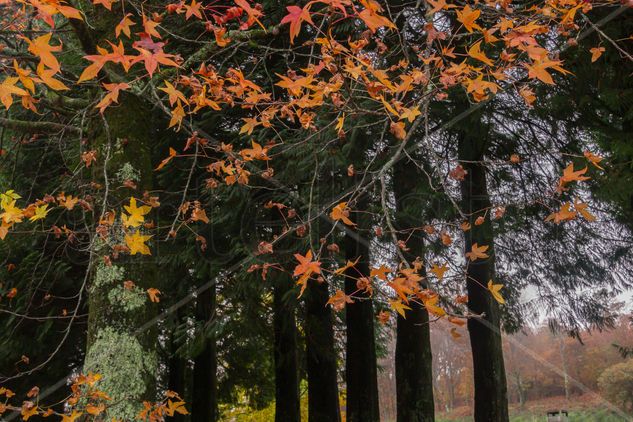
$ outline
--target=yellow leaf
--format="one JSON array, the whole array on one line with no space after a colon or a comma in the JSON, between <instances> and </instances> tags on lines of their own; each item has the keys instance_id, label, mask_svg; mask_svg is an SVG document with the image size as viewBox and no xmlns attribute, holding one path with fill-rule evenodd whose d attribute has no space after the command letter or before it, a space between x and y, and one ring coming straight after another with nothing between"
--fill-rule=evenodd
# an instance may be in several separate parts
<instances>
[{"instance_id":1,"label":"yellow leaf","mask_svg":"<svg viewBox=\"0 0 633 422\"><path fill-rule=\"evenodd\" d=\"M35 208L35 214L31 217L28 220L32 222L45 218L49 210L47 209L48 205L47 204L43 205L42 205Z\"/></svg>"},{"instance_id":2,"label":"yellow leaf","mask_svg":"<svg viewBox=\"0 0 633 422\"><path fill-rule=\"evenodd\" d=\"M407 310L411 310L411 308L403 303L401 300L390 300L389 303L390 303L390 307L393 309L404 318L406 318L405 311Z\"/></svg>"},{"instance_id":3,"label":"yellow leaf","mask_svg":"<svg viewBox=\"0 0 633 422\"><path fill-rule=\"evenodd\" d=\"M129 205L124 206L124 209L130 214L129 216L123 213L122 212L122 217L123 223L125 227L138 227L145 221L144 216L151 211L151 206L145 206L137 207L136 199L131 196Z\"/></svg>"},{"instance_id":4,"label":"yellow leaf","mask_svg":"<svg viewBox=\"0 0 633 422\"><path fill-rule=\"evenodd\" d=\"M505 304L505 300L499 292L503 286L502 284L493 284L492 280L489 280L487 287L496 301L501 304Z\"/></svg>"},{"instance_id":5,"label":"yellow leaf","mask_svg":"<svg viewBox=\"0 0 633 422\"><path fill-rule=\"evenodd\" d=\"M142 235L137 231L131 235L127 234L125 236L125 244L129 247L131 256L139 253L143 255L151 255L150 248L144 243L152 237L151 235Z\"/></svg>"}]
</instances>

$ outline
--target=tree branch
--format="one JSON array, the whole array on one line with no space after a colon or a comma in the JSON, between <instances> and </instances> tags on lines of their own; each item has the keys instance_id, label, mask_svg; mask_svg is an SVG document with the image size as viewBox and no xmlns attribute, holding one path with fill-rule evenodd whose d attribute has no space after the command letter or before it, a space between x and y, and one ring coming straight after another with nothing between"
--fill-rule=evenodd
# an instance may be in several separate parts
<instances>
[{"instance_id":1,"label":"tree branch","mask_svg":"<svg viewBox=\"0 0 633 422\"><path fill-rule=\"evenodd\" d=\"M75 134L80 134L80 129L76 127L52 122L40 121L33 121L17 120L4 118L0 118L0 126L8 129L28 133L62 132L63 131Z\"/></svg>"}]
</instances>

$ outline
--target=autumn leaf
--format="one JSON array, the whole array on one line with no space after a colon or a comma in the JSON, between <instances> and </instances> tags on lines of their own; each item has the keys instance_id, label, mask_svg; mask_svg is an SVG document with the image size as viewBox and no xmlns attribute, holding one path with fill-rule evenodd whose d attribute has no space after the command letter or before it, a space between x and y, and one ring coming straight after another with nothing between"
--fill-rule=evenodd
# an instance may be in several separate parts
<instances>
[{"instance_id":1,"label":"autumn leaf","mask_svg":"<svg viewBox=\"0 0 633 422\"><path fill-rule=\"evenodd\" d=\"M574 207L578 213L582 215L584 219L590 222L592 222L596 221L596 217L587 210L588 206L589 205L580 201L577 197L574 201Z\"/></svg>"},{"instance_id":2,"label":"autumn leaf","mask_svg":"<svg viewBox=\"0 0 633 422\"><path fill-rule=\"evenodd\" d=\"M314 25L310 15L310 2L303 8L296 6L287 6L288 15L287 15L281 20L281 24L290 23L290 40L292 44L295 37L299 34L302 22L307 22Z\"/></svg>"},{"instance_id":3,"label":"autumn leaf","mask_svg":"<svg viewBox=\"0 0 633 422\"><path fill-rule=\"evenodd\" d=\"M485 53L480 50L481 45L481 41L480 41L472 45L468 51L468 55L473 58L482 62L489 66L493 66L494 64L485 54Z\"/></svg>"},{"instance_id":4,"label":"autumn leaf","mask_svg":"<svg viewBox=\"0 0 633 422\"><path fill-rule=\"evenodd\" d=\"M327 302L327 304L331 304L336 311L340 311L344 308L346 304L350 304L354 302L351 297L346 295L343 291L339 289L335 293Z\"/></svg>"},{"instance_id":5,"label":"autumn leaf","mask_svg":"<svg viewBox=\"0 0 633 422\"><path fill-rule=\"evenodd\" d=\"M62 419L61 422L73 422L80 418L83 413L75 410L74 409L70 415L62 415Z\"/></svg>"},{"instance_id":6,"label":"autumn leaf","mask_svg":"<svg viewBox=\"0 0 633 422\"><path fill-rule=\"evenodd\" d=\"M341 202L333 208L330 214L330 218L336 221L343 221L344 224L352 226L357 226L354 222L349 219L349 209L347 206L347 202Z\"/></svg>"},{"instance_id":7,"label":"autumn leaf","mask_svg":"<svg viewBox=\"0 0 633 422\"><path fill-rule=\"evenodd\" d=\"M47 209L48 205L49 204L45 204L35 208L35 212L34 215L29 218L29 221L33 222L45 218L49 210Z\"/></svg>"},{"instance_id":8,"label":"autumn leaf","mask_svg":"<svg viewBox=\"0 0 633 422\"><path fill-rule=\"evenodd\" d=\"M160 302L160 298L158 297L161 293L160 290L159 290L155 288L148 288L147 291L147 293L151 302L156 303Z\"/></svg>"},{"instance_id":9,"label":"autumn leaf","mask_svg":"<svg viewBox=\"0 0 633 422\"><path fill-rule=\"evenodd\" d=\"M443 278L445 273L448 269L448 267L446 263L445 262L442 266L436 265L438 264L433 264L431 270L430 268L430 272L434 274L440 282Z\"/></svg>"},{"instance_id":10,"label":"autumn leaf","mask_svg":"<svg viewBox=\"0 0 633 422\"><path fill-rule=\"evenodd\" d=\"M426 309L431 313L439 317L442 317L446 315L446 311L445 311L437 305L439 302L439 297L436 293L434 295L427 299L423 301L423 303Z\"/></svg>"},{"instance_id":11,"label":"autumn leaf","mask_svg":"<svg viewBox=\"0 0 633 422\"><path fill-rule=\"evenodd\" d=\"M593 63L599 59L603 53L604 53L605 49L604 47L593 47L595 48L591 48L590 51L592 54L591 58L591 62Z\"/></svg>"},{"instance_id":12,"label":"autumn leaf","mask_svg":"<svg viewBox=\"0 0 633 422\"><path fill-rule=\"evenodd\" d=\"M366 25L372 32L376 32L377 29L384 27L390 28L397 29L396 25L387 18L378 14L378 12L382 11L380 4L373 0L360 0L361 4L366 8L358 14L359 18L364 21Z\"/></svg>"},{"instance_id":13,"label":"autumn leaf","mask_svg":"<svg viewBox=\"0 0 633 422\"><path fill-rule=\"evenodd\" d=\"M137 205L136 198L132 197L130 199L129 205L125 205L124 208L129 214L122 213L121 218L122 216L123 225L126 227L137 227L141 225L145 220L144 216L148 214L151 210L151 207L144 205L138 208Z\"/></svg>"},{"instance_id":14,"label":"autumn leaf","mask_svg":"<svg viewBox=\"0 0 633 422\"><path fill-rule=\"evenodd\" d=\"M585 181L591 178L583 175L587 172L587 167L576 171L572 162L563 170L563 174L559 180L559 189L564 189L565 184L576 181Z\"/></svg>"},{"instance_id":15,"label":"autumn leaf","mask_svg":"<svg viewBox=\"0 0 633 422\"><path fill-rule=\"evenodd\" d=\"M158 89L168 94L168 99L171 107L178 101L181 101L186 104L190 104L189 103L183 93L175 88L170 82L164 80L165 87Z\"/></svg>"},{"instance_id":16,"label":"autumn leaf","mask_svg":"<svg viewBox=\"0 0 633 422\"><path fill-rule=\"evenodd\" d=\"M378 268L371 268L370 273L370 277L374 277L374 276L383 281L387 281L387 274L391 273L391 270L383 264Z\"/></svg>"},{"instance_id":17,"label":"autumn leaf","mask_svg":"<svg viewBox=\"0 0 633 422\"><path fill-rule=\"evenodd\" d=\"M481 27L474 22L480 17L481 11L477 9L472 10L468 4L463 9L457 12L457 20L463 24L466 29L470 34L474 29L481 30Z\"/></svg>"},{"instance_id":18,"label":"autumn leaf","mask_svg":"<svg viewBox=\"0 0 633 422\"><path fill-rule=\"evenodd\" d=\"M389 303L391 308L393 309L404 318L406 318L405 314L406 310L411 310L411 308L403 303L401 300L390 300Z\"/></svg>"},{"instance_id":19,"label":"autumn leaf","mask_svg":"<svg viewBox=\"0 0 633 422\"><path fill-rule=\"evenodd\" d=\"M567 202L563 203L558 211L551 214L544 221L552 221L556 224L560 224L561 222L568 221L572 220L576 218L577 214L576 212L571 210L571 203Z\"/></svg>"},{"instance_id":20,"label":"autumn leaf","mask_svg":"<svg viewBox=\"0 0 633 422\"><path fill-rule=\"evenodd\" d=\"M53 73L58 73L61 69L59 62L53 54L53 52L59 52L63 49L61 45L53 46L49 44L53 33L48 33L33 40L23 37L22 38L29 44L28 51L40 58L41 63L53 71Z\"/></svg>"},{"instance_id":21,"label":"autumn leaf","mask_svg":"<svg viewBox=\"0 0 633 422\"><path fill-rule=\"evenodd\" d=\"M505 300L499 292L503 286L502 284L493 284L493 280L489 280L487 285L488 289L491 293L495 300L500 304L505 304Z\"/></svg>"},{"instance_id":22,"label":"autumn leaf","mask_svg":"<svg viewBox=\"0 0 633 422\"><path fill-rule=\"evenodd\" d=\"M405 139L407 134L405 130L405 127L404 122L391 122L390 127L390 132L399 140L403 140Z\"/></svg>"},{"instance_id":23,"label":"autumn leaf","mask_svg":"<svg viewBox=\"0 0 633 422\"><path fill-rule=\"evenodd\" d=\"M157 171L160 170L166 165L175 157L177 156L177 151L171 147L169 149L169 156L161 161L161 162L155 170Z\"/></svg>"},{"instance_id":24,"label":"autumn leaf","mask_svg":"<svg viewBox=\"0 0 633 422\"><path fill-rule=\"evenodd\" d=\"M137 231L131 235L127 234L125 236L125 242L130 250L130 254L133 255L139 253L143 255L151 255L150 248L144 243L152 237L151 235L142 235Z\"/></svg>"},{"instance_id":25,"label":"autumn leaf","mask_svg":"<svg viewBox=\"0 0 633 422\"><path fill-rule=\"evenodd\" d=\"M119 38L121 33L125 34L129 39L131 35L131 32L130 27L135 25L134 21L132 21L129 17L133 15L129 13L128 12L121 20L117 25L115 28L115 34L116 38Z\"/></svg>"},{"instance_id":26,"label":"autumn leaf","mask_svg":"<svg viewBox=\"0 0 633 422\"><path fill-rule=\"evenodd\" d=\"M301 276L297 282L297 285L301 285L301 290L299 296L300 298L307 286L307 282L312 274L321 274L321 264L318 260L313 262L312 257L312 251L308 250L305 256L298 254L294 254L295 259L300 263L295 267L293 275L294 277Z\"/></svg>"},{"instance_id":27,"label":"autumn leaf","mask_svg":"<svg viewBox=\"0 0 633 422\"><path fill-rule=\"evenodd\" d=\"M599 164L603 159L603 157L596 155L589 151L585 151L583 154L584 156L592 165L601 170L605 169L599 165L601 164Z\"/></svg>"},{"instance_id":28,"label":"autumn leaf","mask_svg":"<svg viewBox=\"0 0 633 422\"><path fill-rule=\"evenodd\" d=\"M8 111L13 102L12 96L15 95L21 96L28 95L26 91L14 85L19 81L19 77L6 77L0 85L0 101Z\"/></svg>"},{"instance_id":29,"label":"autumn leaf","mask_svg":"<svg viewBox=\"0 0 633 422\"><path fill-rule=\"evenodd\" d=\"M251 22L257 22L260 27L265 31L267 30L263 25L258 18L263 16L262 12L256 9L252 8L249 4L247 0L234 0L235 4L244 10L247 14L249 18L248 23L250 27Z\"/></svg>"},{"instance_id":30,"label":"autumn leaf","mask_svg":"<svg viewBox=\"0 0 633 422\"><path fill-rule=\"evenodd\" d=\"M470 259L470 261L474 261L478 259L484 259L489 257L485 252L489 249L489 245L484 245L480 246L476 243L474 243L471 248L470 252L466 253L466 257Z\"/></svg>"}]
</instances>

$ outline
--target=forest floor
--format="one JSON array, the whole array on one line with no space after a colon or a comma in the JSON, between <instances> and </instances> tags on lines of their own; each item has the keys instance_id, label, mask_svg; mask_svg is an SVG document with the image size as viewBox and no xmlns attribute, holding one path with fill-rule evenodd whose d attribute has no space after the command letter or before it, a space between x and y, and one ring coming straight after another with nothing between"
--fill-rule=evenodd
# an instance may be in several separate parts
<instances>
[{"instance_id":1,"label":"forest floor","mask_svg":"<svg viewBox=\"0 0 633 422\"><path fill-rule=\"evenodd\" d=\"M560 409L569 411L569 422L618 422L633 421L633 415L626 417L613 411L598 397L594 395L584 395L582 396L572 396L568 403L563 396L553 397L545 399L535 400L526 402L522 408L517 404L510 404L510 420L513 422L537 422L546 421L546 416L548 411ZM438 416L438 422L466 422L472 420L471 412L471 408L467 406L462 406L448 413L440 413Z\"/></svg>"}]
</instances>

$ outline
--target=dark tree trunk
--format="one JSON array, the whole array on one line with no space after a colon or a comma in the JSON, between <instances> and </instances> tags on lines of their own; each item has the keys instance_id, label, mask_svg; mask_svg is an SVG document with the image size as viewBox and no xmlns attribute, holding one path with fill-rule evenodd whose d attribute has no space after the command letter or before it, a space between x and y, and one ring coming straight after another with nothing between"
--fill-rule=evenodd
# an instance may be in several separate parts
<instances>
[{"instance_id":1,"label":"dark tree trunk","mask_svg":"<svg viewBox=\"0 0 633 422\"><path fill-rule=\"evenodd\" d=\"M360 276L369 277L370 271L369 240L361 235L356 231L349 231L345 237L345 247L346 259L352 261L360 258L357 264L346 272L345 285L345 294L354 296L354 303L346 304L346 333L347 337L346 352L346 383L347 387L346 420L350 422L372 422L380 420L377 380L377 368L374 329L374 314L372 301L365 292L358 292L357 280ZM363 217L357 220L358 228L366 229L370 226L369 222L361 221L367 217ZM361 211L366 209L366 200L362 199L356 206L355 211Z\"/></svg>"},{"instance_id":2,"label":"dark tree trunk","mask_svg":"<svg viewBox=\"0 0 633 422\"><path fill-rule=\"evenodd\" d=\"M169 374L167 382L168 384L168 390L176 392L187 402L186 393L187 395L186 381L187 359L177 354L178 345L172 333L170 345L168 364L169 368ZM175 413L173 417L173 422L181 422L185 421L185 416L178 413ZM176 313L174 320L174 325L178 325L181 321L182 307Z\"/></svg>"},{"instance_id":3,"label":"dark tree trunk","mask_svg":"<svg viewBox=\"0 0 633 422\"><path fill-rule=\"evenodd\" d=\"M300 422L299 376L298 371L297 340L297 331L295 317L295 304L292 280L280 274L274 289L273 319L274 331L275 392L275 422Z\"/></svg>"},{"instance_id":4,"label":"dark tree trunk","mask_svg":"<svg viewBox=\"0 0 633 422\"><path fill-rule=\"evenodd\" d=\"M308 291L306 293L306 345L308 388L308 422L340 422L340 413L338 395L336 352L334 346L333 317L331 308L326 304L329 298L328 287L326 283L319 283L310 279Z\"/></svg>"},{"instance_id":5,"label":"dark tree trunk","mask_svg":"<svg viewBox=\"0 0 633 422\"><path fill-rule=\"evenodd\" d=\"M433 377L432 368L432 355L430 341L429 315L425 307L420 303L410 302L409 305L412 309L406 312L406 318L397 315L397 327L395 361L397 401L397 422L408 422L434 421ZM393 181L396 206L396 228L404 231L401 240L405 240L409 251L402 251L409 264L418 257L424 258L424 238L417 232L412 234L407 230L420 225L419 221L422 214L420 210L420 192L416 192L416 184L424 182L423 175L418 174L416 167L408 162L401 162L395 168ZM425 277L424 267L419 275Z\"/></svg>"},{"instance_id":6,"label":"dark tree trunk","mask_svg":"<svg viewBox=\"0 0 633 422\"><path fill-rule=\"evenodd\" d=\"M194 358L193 384L192 407L191 417L193 422L212 422L217 420L217 367L216 344L215 338L206 337L202 351ZM199 321L204 321L205 328L211 323L214 317L216 297L214 285L201 293L197 298L196 312L196 316Z\"/></svg>"},{"instance_id":7,"label":"dark tree trunk","mask_svg":"<svg viewBox=\"0 0 633 422\"><path fill-rule=\"evenodd\" d=\"M487 245L489 258L469 262L467 276L468 307L474 314L485 314L483 321L477 318L467 320L472 352L474 377L474 418L476 422L508 421L507 387L502 348L502 342L500 330L500 312L498 304L487 289L487 282L495 278L494 236L488 213L483 224L475 225L477 217L486 215L491 205L487 188L485 166L480 163L484 156L486 145L485 135L476 135L477 131L469 129L469 133L463 132L459 142L459 158L467 173L462 184L462 209L469 217L471 229L465 233L465 253L470 252L472 244Z\"/></svg>"}]
</instances>

